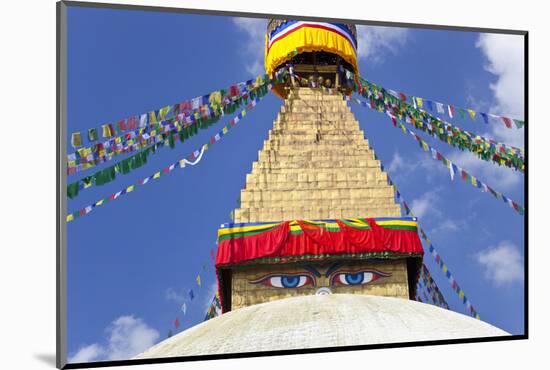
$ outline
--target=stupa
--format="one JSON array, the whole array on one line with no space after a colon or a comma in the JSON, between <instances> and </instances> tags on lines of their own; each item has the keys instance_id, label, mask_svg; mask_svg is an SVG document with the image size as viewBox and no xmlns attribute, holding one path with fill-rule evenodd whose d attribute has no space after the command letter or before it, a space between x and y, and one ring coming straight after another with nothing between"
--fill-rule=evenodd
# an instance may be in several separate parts
<instances>
[{"instance_id":1,"label":"stupa","mask_svg":"<svg viewBox=\"0 0 550 370\"><path fill-rule=\"evenodd\" d=\"M336 89L344 94L349 92L340 66L358 72L356 27L351 24L316 22L277 19L268 21L266 38L265 65L267 73L272 74L283 68L291 68L300 78L289 77L286 83L275 86L274 91L285 100L241 191L239 208L234 209L234 221L219 228L216 267L223 314L161 342L136 358L143 358L298 349L507 335L504 331L473 318L413 300L424 251L417 233L417 219L401 216L401 210L394 198L394 190L348 105L341 97L310 86L323 86Z\"/></svg>"}]
</instances>

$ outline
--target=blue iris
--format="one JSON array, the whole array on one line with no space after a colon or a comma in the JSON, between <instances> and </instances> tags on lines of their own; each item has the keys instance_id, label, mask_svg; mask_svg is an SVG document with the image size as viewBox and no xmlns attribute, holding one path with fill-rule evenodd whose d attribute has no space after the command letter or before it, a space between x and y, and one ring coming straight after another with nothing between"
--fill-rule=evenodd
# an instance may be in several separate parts
<instances>
[{"instance_id":1,"label":"blue iris","mask_svg":"<svg viewBox=\"0 0 550 370\"><path fill-rule=\"evenodd\" d=\"M298 285L300 280L300 276L282 276L281 279L281 285L285 288L294 288Z\"/></svg>"},{"instance_id":2,"label":"blue iris","mask_svg":"<svg viewBox=\"0 0 550 370\"><path fill-rule=\"evenodd\" d=\"M351 285L357 285L362 283L364 279L364 272L359 272L357 273L346 273L344 277L346 282Z\"/></svg>"}]
</instances>

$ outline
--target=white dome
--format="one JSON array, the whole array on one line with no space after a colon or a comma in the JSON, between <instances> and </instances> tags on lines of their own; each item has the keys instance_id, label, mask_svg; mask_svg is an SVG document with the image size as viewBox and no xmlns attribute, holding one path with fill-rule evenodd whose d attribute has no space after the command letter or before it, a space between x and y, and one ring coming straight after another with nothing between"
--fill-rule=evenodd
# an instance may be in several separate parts
<instances>
[{"instance_id":1,"label":"white dome","mask_svg":"<svg viewBox=\"0 0 550 370\"><path fill-rule=\"evenodd\" d=\"M376 296L346 294L316 295L289 298L242 308L207 321L163 341L135 358L150 358L231 353L329 347L433 340L501 336L510 334L493 326L465 315L414 301L396 298Z\"/></svg>"}]
</instances>

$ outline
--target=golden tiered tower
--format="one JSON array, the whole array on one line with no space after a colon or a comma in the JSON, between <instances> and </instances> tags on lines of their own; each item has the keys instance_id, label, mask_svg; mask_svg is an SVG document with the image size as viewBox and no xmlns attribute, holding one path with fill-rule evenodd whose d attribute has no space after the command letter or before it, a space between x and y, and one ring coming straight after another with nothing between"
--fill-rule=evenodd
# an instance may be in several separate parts
<instances>
[{"instance_id":1,"label":"golden tiered tower","mask_svg":"<svg viewBox=\"0 0 550 370\"><path fill-rule=\"evenodd\" d=\"M394 191L388 183L387 174L381 170L381 166L346 102L339 96L326 94L321 91L305 87L293 89L285 102L259 155L258 161L253 163L251 173L247 175L245 188L241 192L241 206L234 211L235 222L256 222L293 219L334 219L338 218L400 216L400 207L394 200Z\"/></svg>"}]
</instances>

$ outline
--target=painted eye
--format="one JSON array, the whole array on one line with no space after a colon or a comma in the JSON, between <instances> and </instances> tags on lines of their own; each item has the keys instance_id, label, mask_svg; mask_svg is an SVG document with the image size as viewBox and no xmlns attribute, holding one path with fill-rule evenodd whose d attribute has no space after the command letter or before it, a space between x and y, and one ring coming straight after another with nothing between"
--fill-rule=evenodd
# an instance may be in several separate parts
<instances>
[{"instance_id":1,"label":"painted eye","mask_svg":"<svg viewBox=\"0 0 550 370\"><path fill-rule=\"evenodd\" d=\"M273 287L278 288L297 288L302 287L308 285L313 285L313 281L310 275L269 275L256 280L248 281L253 284L262 284Z\"/></svg>"},{"instance_id":2,"label":"painted eye","mask_svg":"<svg viewBox=\"0 0 550 370\"><path fill-rule=\"evenodd\" d=\"M333 276L332 284L351 285L360 285L367 284L376 280L382 277L390 276L391 274L384 273L379 271L371 270L365 270L367 271L347 272L340 272Z\"/></svg>"}]
</instances>

